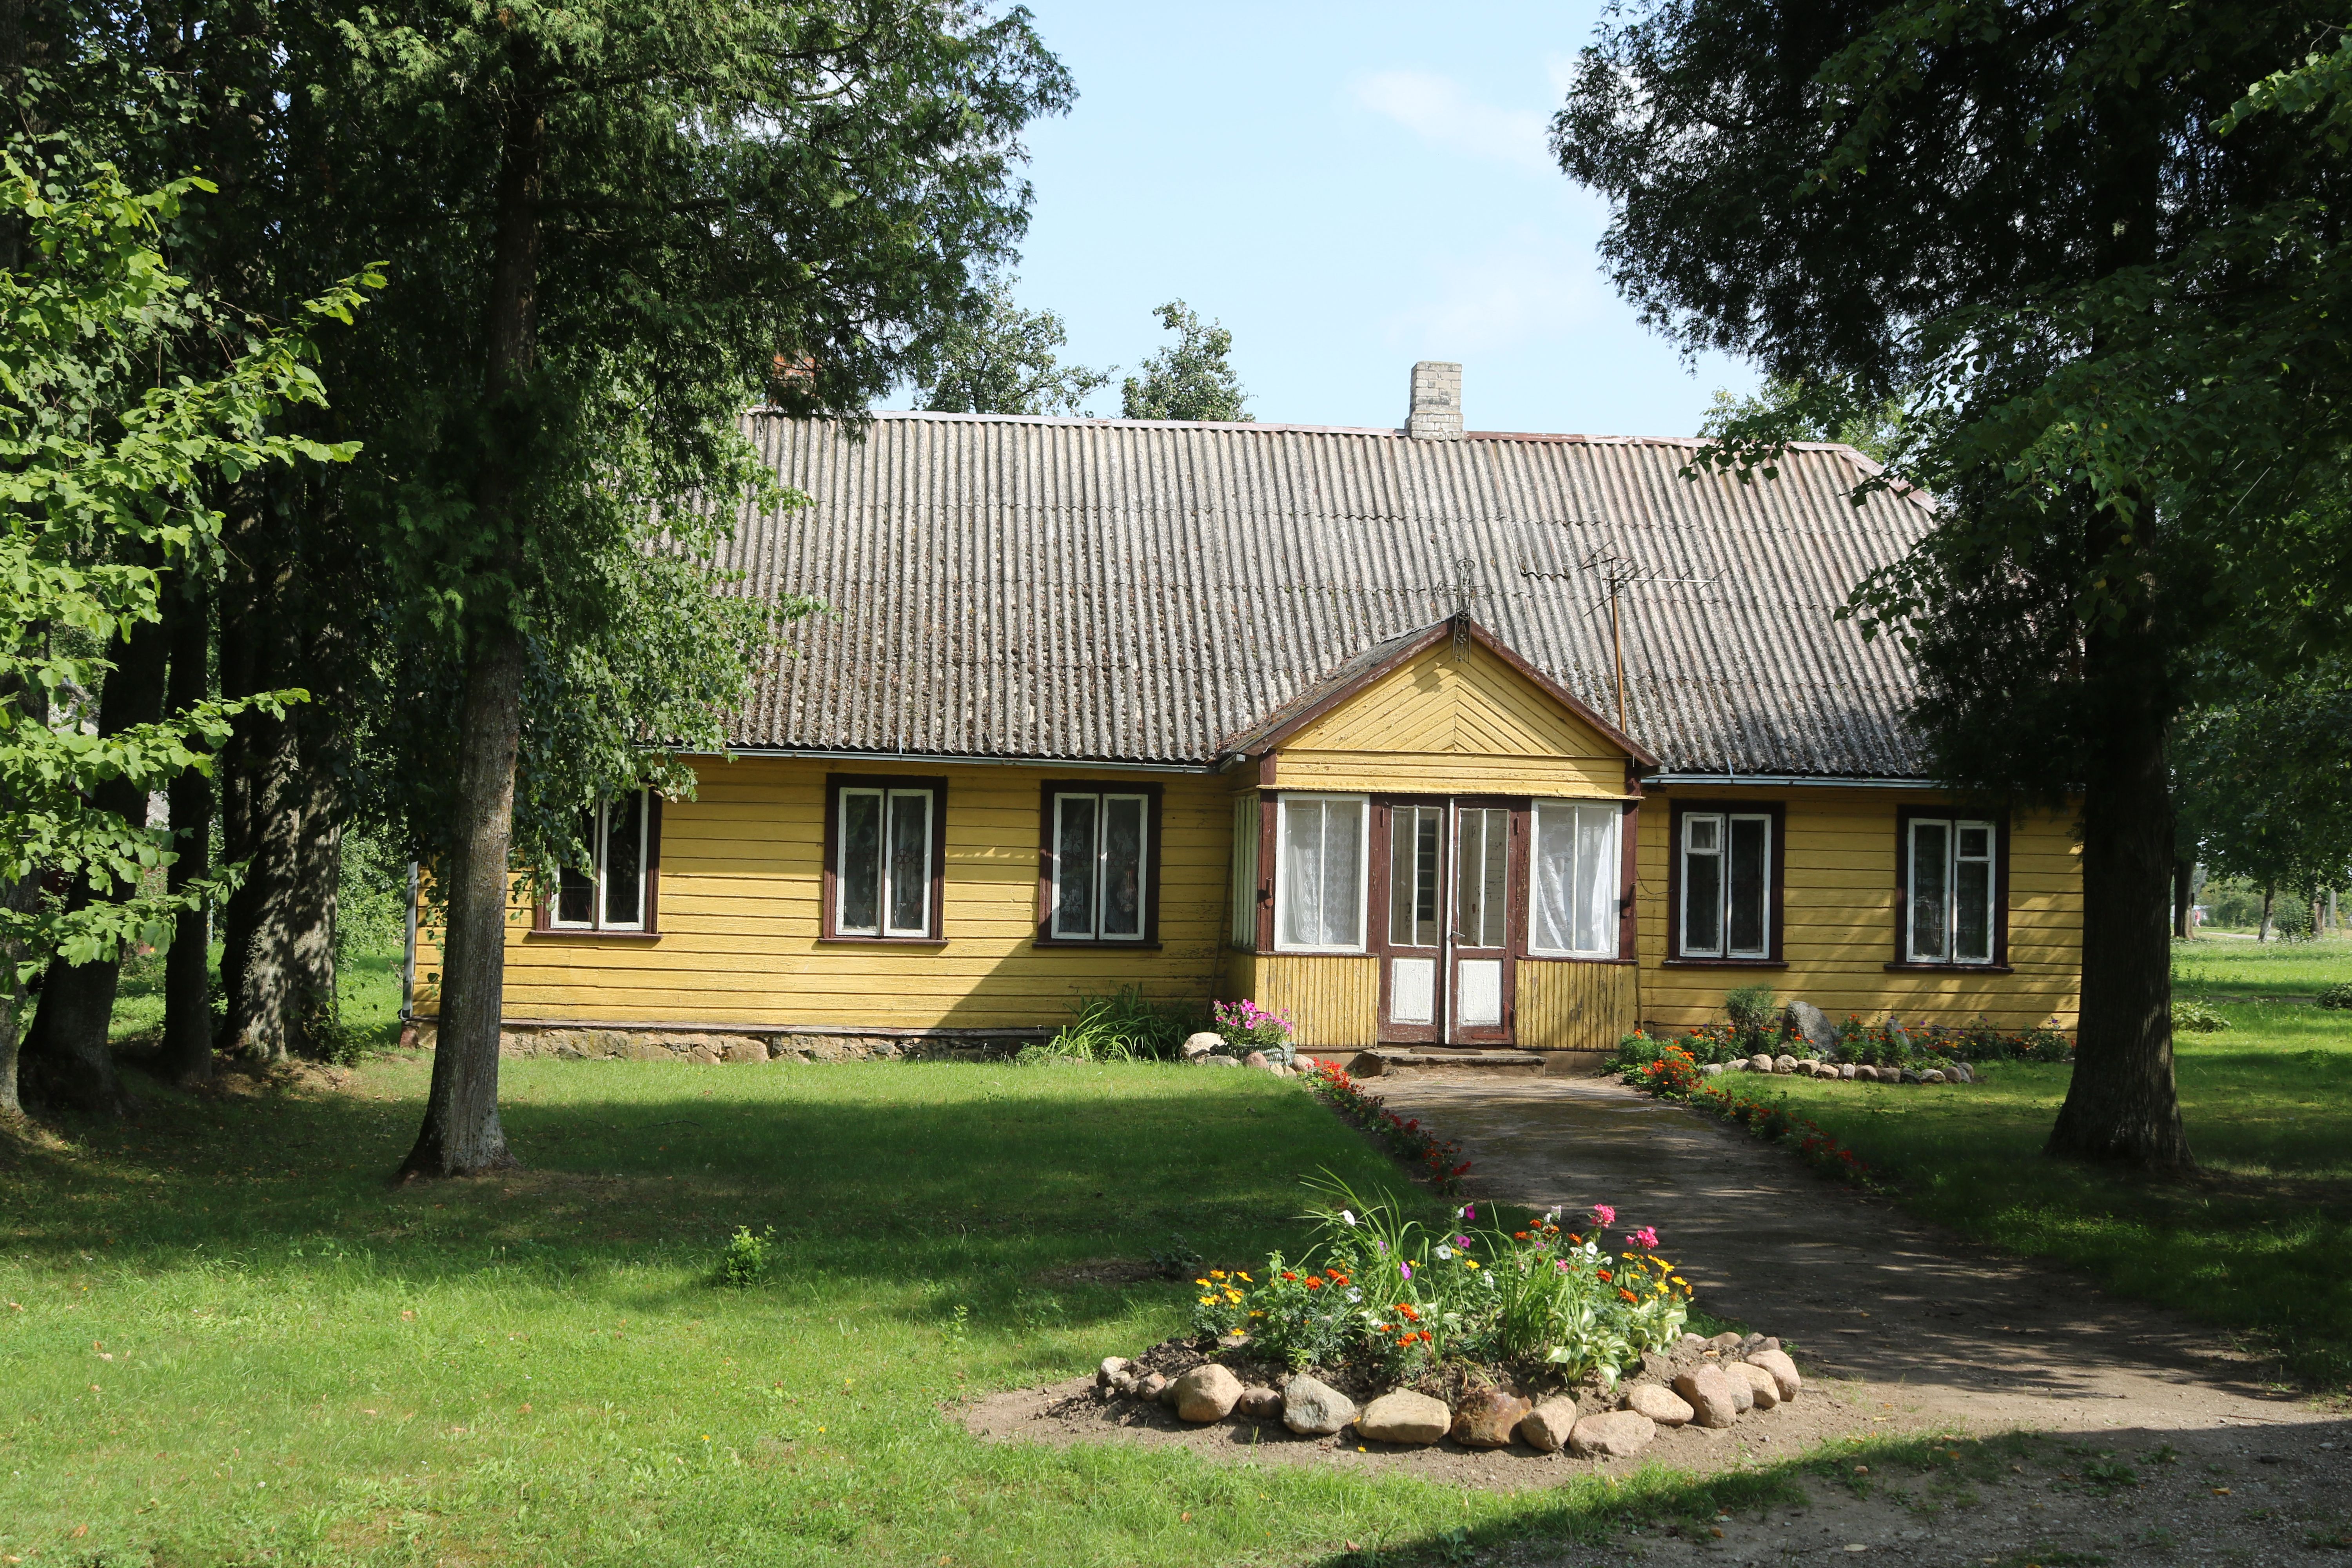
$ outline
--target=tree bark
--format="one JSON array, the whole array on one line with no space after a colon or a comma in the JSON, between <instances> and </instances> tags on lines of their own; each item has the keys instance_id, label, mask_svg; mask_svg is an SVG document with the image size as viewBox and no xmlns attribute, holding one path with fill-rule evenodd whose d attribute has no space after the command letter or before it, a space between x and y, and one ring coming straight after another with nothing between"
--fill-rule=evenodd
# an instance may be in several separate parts
<instances>
[{"instance_id":1,"label":"tree bark","mask_svg":"<svg viewBox=\"0 0 2352 1568\"><path fill-rule=\"evenodd\" d=\"M164 1024L159 1067L166 1076L185 1087L207 1082L213 1078L213 1024L211 1008L210 909L202 906L183 910L175 919L174 934L166 960ZM166 601L171 664L166 703L172 713L183 713L205 699L209 689L210 619L207 586L201 574L185 574ZM170 785L170 816L178 857L170 870L168 886L176 894L209 872L214 797L213 780L194 768L183 772Z\"/></svg>"},{"instance_id":2,"label":"tree bark","mask_svg":"<svg viewBox=\"0 0 2352 1568\"><path fill-rule=\"evenodd\" d=\"M126 1107L109 1040L111 1015L120 980L120 954L79 964L52 963L44 983L39 1008L24 1045L25 1063L41 1100L106 1114L120 1114ZM105 737L159 721L163 711L167 642L162 624L145 621L127 639L118 637L109 651L112 668L101 693L99 731ZM91 805L142 828L147 823L148 794L134 783L113 779L91 792ZM70 897L77 908L104 900L121 900L137 889L100 888L83 878Z\"/></svg>"},{"instance_id":3,"label":"tree bark","mask_svg":"<svg viewBox=\"0 0 2352 1568\"><path fill-rule=\"evenodd\" d=\"M2271 941L2273 931L2273 912L2275 895L2275 889L2264 888L2261 913L2258 924L2257 936L2258 944Z\"/></svg>"},{"instance_id":4,"label":"tree bark","mask_svg":"<svg viewBox=\"0 0 2352 1568\"><path fill-rule=\"evenodd\" d=\"M543 108L525 95L509 103L502 137L494 253L486 310L484 393L493 424L508 426L511 439L493 441L472 499L484 524L502 538L488 564L506 575L507 599L487 595L473 627L462 710L457 790L457 831L451 860L435 1064L424 1125L402 1171L406 1178L458 1175L513 1164L498 1116L499 1046L514 790L527 655L515 624L522 593L523 494L509 454L529 448L528 381L535 361L540 197L547 140Z\"/></svg>"},{"instance_id":5,"label":"tree bark","mask_svg":"<svg viewBox=\"0 0 2352 1568\"><path fill-rule=\"evenodd\" d=\"M2176 939L2187 940L2196 935L2192 925L2194 859L2176 858L2173 870L2173 934Z\"/></svg>"}]
</instances>

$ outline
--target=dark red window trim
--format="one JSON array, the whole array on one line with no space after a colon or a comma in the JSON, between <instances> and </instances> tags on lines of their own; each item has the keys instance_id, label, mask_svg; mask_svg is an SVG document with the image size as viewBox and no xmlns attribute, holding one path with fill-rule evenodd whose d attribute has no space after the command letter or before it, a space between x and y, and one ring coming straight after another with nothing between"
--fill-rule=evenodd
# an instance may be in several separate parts
<instances>
[{"instance_id":1,"label":"dark red window trim","mask_svg":"<svg viewBox=\"0 0 2352 1568\"><path fill-rule=\"evenodd\" d=\"M1972 810L1958 805L1910 805L1897 807L1892 960L1885 966L1887 970L1991 973L2011 973L2009 948L2010 858L2010 820L2008 812ZM1994 825L1993 955L1990 963L1916 961L1908 958L1909 889L1912 822L1917 818L1984 821Z\"/></svg>"},{"instance_id":2,"label":"dark red window trim","mask_svg":"<svg viewBox=\"0 0 2352 1568\"><path fill-rule=\"evenodd\" d=\"M1667 931L1662 963L1671 966L1724 968L1784 968L1786 803L1779 801L1706 799L1673 799L1670 809L1667 900ZM1733 813L1769 816L1771 843L1768 869L1767 910L1770 934L1767 955L1757 958L1704 956L1685 957L1681 952L1680 889L1683 879L1683 819L1690 813Z\"/></svg>"},{"instance_id":3,"label":"dark red window trim","mask_svg":"<svg viewBox=\"0 0 2352 1568\"><path fill-rule=\"evenodd\" d=\"M1127 951L1153 950L1160 946L1159 920L1160 894L1163 785L1158 783L1132 783L1123 780L1066 778L1042 781L1039 800L1039 851L1034 946ZM1055 798L1060 795L1139 795L1146 797L1143 932L1139 939L1056 937L1052 931L1053 891L1056 852L1054 842Z\"/></svg>"},{"instance_id":4,"label":"dark red window trim","mask_svg":"<svg viewBox=\"0 0 2352 1568\"><path fill-rule=\"evenodd\" d=\"M830 773L826 775L819 939L824 942L937 948L945 942L944 916L945 857L948 782L944 776L880 775ZM931 825L932 828L931 869L927 934L919 938L839 932L835 928L837 909L839 795L848 788L926 789L932 793Z\"/></svg>"},{"instance_id":5,"label":"dark red window trim","mask_svg":"<svg viewBox=\"0 0 2352 1568\"><path fill-rule=\"evenodd\" d=\"M555 926L546 891L541 889L534 896L532 922L529 934L535 938L606 941L655 941L662 934L659 924L660 848L664 798L657 791L645 791L648 797L646 834L647 840L643 888L645 919L642 930L608 930Z\"/></svg>"}]
</instances>

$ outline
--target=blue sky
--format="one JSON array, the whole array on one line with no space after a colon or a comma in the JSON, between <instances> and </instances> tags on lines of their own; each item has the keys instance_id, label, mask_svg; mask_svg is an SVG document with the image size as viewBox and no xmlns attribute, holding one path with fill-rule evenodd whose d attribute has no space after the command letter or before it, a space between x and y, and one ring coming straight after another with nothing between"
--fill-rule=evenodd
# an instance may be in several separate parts
<instances>
[{"instance_id":1,"label":"blue sky","mask_svg":"<svg viewBox=\"0 0 2352 1568\"><path fill-rule=\"evenodd\" d=\"M1465 363L1465 413L1471 428L1643 435L1691 434L1716 387L1754 384L1744 363L1712 358L1689 370L1667 343L1642 329L1600 273L1593 250L1607 211L1551 165L1543 140L1575 53L1591 34L1598 4L1118 5L1097 0L1029 0L1043 36L1073 72L1080 97L1071 115L1037 125L1030 140L1037 202L1016 289L1024 305L1058 311L1069 328L1068 358L1130 369L1164 341L1150 310L1177 296L1234 331L1236 365L1259 420L1391 426L1402 422L1411 363L1423 357ZM1094 397L1095 413L1118 413L1117 384Z\"/></svg>"}]
</instances>

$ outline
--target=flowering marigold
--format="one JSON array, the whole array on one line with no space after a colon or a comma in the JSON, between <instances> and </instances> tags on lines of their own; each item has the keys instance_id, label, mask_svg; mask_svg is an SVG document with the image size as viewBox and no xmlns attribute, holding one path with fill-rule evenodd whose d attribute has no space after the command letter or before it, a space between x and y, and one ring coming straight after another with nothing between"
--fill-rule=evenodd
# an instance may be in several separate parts
<instances>
[{"instance_id":1,"label":"flowering marigold","mask_svg":"<svg viewBox=\"0 0 2352 1568\"><path fill-rule=\"evenodd\" d=\"M1323 1281L1313 1277L1308 1277L1305 1282L1307 1289L1321 1289Z\"/></svg>"},{"instance_id":2,"label":"flowering marigold","mask_svg":"<svg viewBox=\"0 0 2352 1568\"><path fill-rule=\"evenodd\" d=\"M1417 1321L1419 1316L1417 1309L1411 1305L1400 1303L1395 1305L1394 1310L1409 1320Z\"/></svg>"},{"instance_id":3,"label":"flowering marigold","mask_svg":"<svg viewBox=\"0 0 2352 1568\"><path fill-rule=\"evenodd\" d=\"M1253 1278L1246 1271L1242 1271L1237 1274L1238 1278L1244 1282L1255 1283Z\"/></svg>"},{"instance_id":4,"label":"flowering marigold","mask_svg":"<svg viewBox=\"0 0 2352 1568\"><path fill-rule=\"evenodd\" d=\"M1466 1258L1462 1260L1464 1267L1474 1270L1482 1266L1475 1260Z\"/></svg>"},{"instance_id":5,"label":"flowering marigold","mask_svg":"<svg viewBox=\"0 0 2352 1568\"><path fill-rule=\"evenodd\" d=\"M1603 1268L1596 1271L1598 1279L1604 1282L1613 1282L1613 1276L1610 1270Z\"/></svg>"},{"instance_id":6,"label":"flowering marigold","mask_svg":"<svg viewBox=\"0 0 2352 1568\"><path fill-rule=\"evenodd\" d=\"M1512 1233L1514 1239L1524 1242L1532 1239L1528 1231L1522 1230Z\"/></svg>"},{"instance_id":7,"label":"flowering marigold","mask_svg":"<svg viewBox=\"0 0 2352 1568\"><path fill-rule=\"evenodd\" d=\"M1630 1303L1638 1303L1638 1299L1633 1292L1621 1288L1618 1292L1622 1299Z\"/></svg>"},{"instance_id":8,"label":"flowering marigold","mask_svg":"<svg viewBox=\"0 0 2352 1568\"><path fill-rule=\"evenodd\" d=\"M1283 1270L1280 1277L1285 1280L1295 1280L1297 1277L1293 1271Z\"/></svg>"}]
</instances>

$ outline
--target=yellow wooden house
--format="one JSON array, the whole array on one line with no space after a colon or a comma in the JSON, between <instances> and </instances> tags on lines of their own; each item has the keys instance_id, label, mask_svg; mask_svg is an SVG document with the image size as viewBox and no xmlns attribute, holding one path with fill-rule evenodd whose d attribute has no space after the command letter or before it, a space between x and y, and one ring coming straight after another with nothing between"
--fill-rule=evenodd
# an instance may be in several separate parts
<instances>
[{"instance_id":1,"label":"yellow wooden house","mask_svg":"<svg viewBox=\"0 0 2352 1568\"><path fill-rule=\"evenodd\" d=\"M1855 489L1874 470L1849 447L1801 444L1769 481L1685 476L1694 443L1464 431L1457 366L1422 365L1400 430L886 413L862 428L759 416L752 434L806 508L741 519L728 561L750 594L806 593L827 604L760 679L727 755L698 759L692 798L615 801L598 812L596 857L514 924L503 996L509 1027L761 1039L1013 1040L1052 1029L1075 998L1131 984L1167 1000L1249 999L1292 1015L1303 1047L1606 1049L1629 1029L1718 1020L1727 989L1761 981L1837 1016L2074 1027L2081 909L2071 819L1979 806L1935 788L1905 717L1917 690L1899 651L1834 616L1855 582L1909 550L1928 522L1925 498Z\"/></svg>"}]
</instances>

